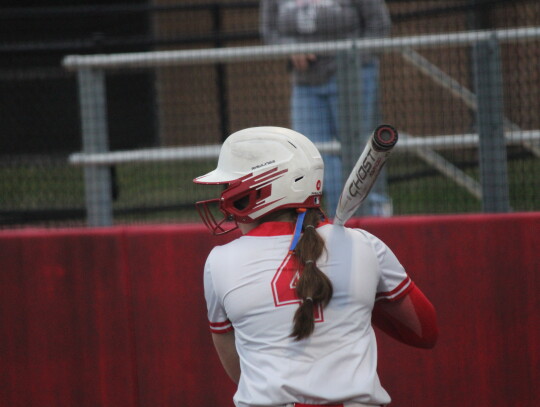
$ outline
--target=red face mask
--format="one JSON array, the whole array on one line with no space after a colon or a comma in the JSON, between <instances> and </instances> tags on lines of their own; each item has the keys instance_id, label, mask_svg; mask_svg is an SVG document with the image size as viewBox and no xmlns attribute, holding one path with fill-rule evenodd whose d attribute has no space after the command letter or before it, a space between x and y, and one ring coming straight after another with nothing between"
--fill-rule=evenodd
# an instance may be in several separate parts
<instances>
[{"instance_id":1,"label":"red face mask","mask_svg":"<svg viewBox=\"0 0 540 407\"><path fill-rule=\"evenodd\" d=\"M238 228L237 222L244 223L249 223L258 220L250 215L278 201L265 202L271 194L272 188L271 182L280 177L286 170L278 172L274 169L256 176L249 174L229 184L222 194L220 198L200 201L195 204L197 210L204 223L214 235L220 235L228 233Z\"/></svg>"}]
</instances>

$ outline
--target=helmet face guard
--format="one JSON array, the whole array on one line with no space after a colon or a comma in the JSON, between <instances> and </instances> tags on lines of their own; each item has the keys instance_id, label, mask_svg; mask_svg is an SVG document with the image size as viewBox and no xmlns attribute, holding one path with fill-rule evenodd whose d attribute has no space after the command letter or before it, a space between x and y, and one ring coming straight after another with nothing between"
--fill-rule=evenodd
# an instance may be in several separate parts
<instances>
[{"instance_id":1,"label":"helmet face guard","mask_svg":"<svg viewBox=\"0 0 540 407\"><path fill-rule=\"evenodd\" d=\"M270 170L258 175L249 174L229 184L227 188L223 191L220 198L200 201L195 204L198 212L205 225L216 235L225 234L234 230L238 227L237 223L248 223L256 221L261 216L255 217L252 214L261 210L268 206L277 202L277 200L267 202L266 199L271 196L272 190L272 182L282 177L287 170L278 171L275 167ZM223 218L215 219L218 212L222 214ZM215 210L216 204L218 211Z\"/></svg>"},{"instance_id":2,"label":"helmet face guard","mask_svg":"<svg viewBox=\"0 0 540 407\"><path fill-rule=\"evenodd\" d=\"M215 235L222 235L237 229L238 225L233 216L228 214L222 210L219 206L222 201L221 198L207 200L196 202L195 206L206 227ZM223 217L219 220L217 220L211 207L218 207Z\"/></svg>"}]
</instances>

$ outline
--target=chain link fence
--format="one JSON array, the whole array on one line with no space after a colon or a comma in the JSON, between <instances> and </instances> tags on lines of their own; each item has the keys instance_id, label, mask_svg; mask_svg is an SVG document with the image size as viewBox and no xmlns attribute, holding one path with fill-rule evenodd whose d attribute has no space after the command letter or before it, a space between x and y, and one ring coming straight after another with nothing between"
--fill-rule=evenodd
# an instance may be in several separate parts
<instances>
[{"instance_id":1,"label":"chain link fence","mask_svg":"<svg viewBox=\"0 0 540 407\"><path fill-rule=\"evenodd\" d=\"M9 21L10 33L0 47L5 56L1 72L0 227L96 225L198 221L193 202L215 197L220 188L195 186L191 180L215 167L219 145L230 132L258 125L291 126L290 104L291 90L288 55L302 50L341 55L341 92L348 92L348 107L341 107L340 128L357 130L362 102L353 86L355 58L366 49L380 54L378 121L393 124L402 136L384 174L384 191L391 205L389 215L524 211L540 211L540 117L539 39L540 4L534 1L388 1L392 22L392 37L380 41L299 45L295 47L263 47L259 34L258 2L232 2L177 4L156 1L129 5L0 10L0 20ZM342 141L326 147L329 154L351 155L357 148ZM64 27L53 32L47 24L57 23ZM23 31L30 24L34 31Z\"/></svg>"}]
</instances>

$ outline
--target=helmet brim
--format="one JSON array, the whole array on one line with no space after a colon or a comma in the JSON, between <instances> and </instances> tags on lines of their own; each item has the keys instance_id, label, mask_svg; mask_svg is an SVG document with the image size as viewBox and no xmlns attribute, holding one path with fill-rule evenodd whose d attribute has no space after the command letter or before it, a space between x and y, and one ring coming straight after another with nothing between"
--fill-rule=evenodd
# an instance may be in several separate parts
<instances>
[{"instance_id":1,"label":"helmet brim","mask_svg":"<svg viewBox=\"0 0 540 407\"><path fill-rule=\"evenodd\" d=\"M203 184L222 184L229 183L239 178L238 174L225 171L219 168L218 168L204 175L198 177L193 180L194 183Z\"/></svg>"}]
</instances>

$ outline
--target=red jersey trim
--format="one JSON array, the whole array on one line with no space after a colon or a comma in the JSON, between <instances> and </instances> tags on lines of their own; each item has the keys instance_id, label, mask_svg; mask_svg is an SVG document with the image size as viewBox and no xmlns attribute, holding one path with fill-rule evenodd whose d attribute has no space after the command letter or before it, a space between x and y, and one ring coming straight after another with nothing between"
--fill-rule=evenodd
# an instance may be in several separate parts
<instances>
[{"instance_id":1,"label":"red jersey trim","mask_svg":"<svg viewBox=\"0 0 540 407\"><path fill-rule=\"evenodd\" d=\"M273 222L265 222L248 232L245 236L282 236L290 235L294 234L295 224L291 222L275 221ZM318 226L319 227L329 224L329 221L321 221Z\"/></svg>"},{"instance_id":2,"label":"red jersey trim","mask_svg":"<svg viewBox=\"0 0 540 407\"><path fill-rule=\"evenodd\" d=\"M384 299L392 301L396 301L402 298L408 294L415 286L413 282L408 275L396 288L391 291L387 292L381 292L376 294L375 300L378 301Z\"/></svg>"},{"instance_id":3,"label":"red jersey trim","mask_svg":"<svg viewBox=\"0 0 540 407\"><path fill-rule=\"evenodd\" d=\"M231 331L234 329L231 322L228 319L227 321L221 322L209 322L211 332L217 334L223 334Z\"/></svg>"}]
</instances>

